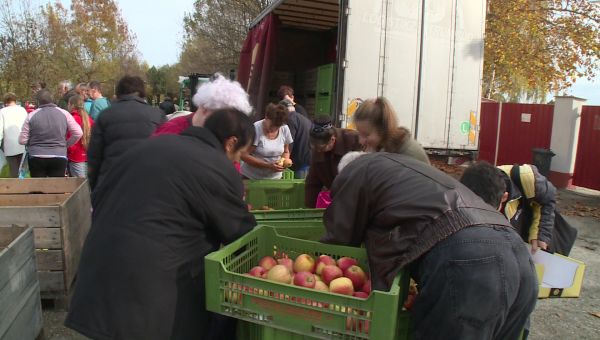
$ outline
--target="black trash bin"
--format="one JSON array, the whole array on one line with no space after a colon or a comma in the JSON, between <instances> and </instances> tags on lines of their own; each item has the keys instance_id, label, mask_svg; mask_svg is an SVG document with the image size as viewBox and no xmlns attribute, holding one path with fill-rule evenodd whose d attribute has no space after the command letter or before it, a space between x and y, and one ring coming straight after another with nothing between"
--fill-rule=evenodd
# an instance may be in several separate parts
<instances>
[{"instance_id":1,"label":"black trash bin","mask_svg":"<svg viewBox=\"0 0 600 340\"><path fill-rule=\"evenodd\" d=\"M541 174L546 177L549 175L552 157L556 154L551 150L540 148L533 148L532 150L533 156L533 160L532 164L536 166Z\"/></svg>"}]
</instances>

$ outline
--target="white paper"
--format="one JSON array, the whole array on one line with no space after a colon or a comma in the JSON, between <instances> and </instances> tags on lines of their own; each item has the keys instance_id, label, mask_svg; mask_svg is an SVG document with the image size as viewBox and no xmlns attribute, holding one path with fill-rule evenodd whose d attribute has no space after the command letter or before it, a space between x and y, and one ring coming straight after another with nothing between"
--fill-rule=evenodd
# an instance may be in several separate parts
<instances>
[{"instance_id":1,"label":"white paper","mask_svg":"<svg viewBox=\"0 0 600 340\"><path fill-rule=\"evenodd\" d=\"M569 260L565 258L554 255L544 251L538 250L532 256L534 263L544 265L544 273L541 286L545 288L567 288L573 285L575 274L578 267L578 263Z\"/></svg>"}]
</instances>

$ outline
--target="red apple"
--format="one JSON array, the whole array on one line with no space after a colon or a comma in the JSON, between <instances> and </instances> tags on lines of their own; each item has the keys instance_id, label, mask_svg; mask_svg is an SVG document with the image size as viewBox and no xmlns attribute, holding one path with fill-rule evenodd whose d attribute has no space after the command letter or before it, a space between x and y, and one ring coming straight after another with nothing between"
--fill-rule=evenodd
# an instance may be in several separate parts
<instances>
[{"instance_id":1,"label":"red apple","mask_svg":"<svg viewBox=\"0 0 600 340\"><path fill-rule=\"evenodd\" d=\"M361 289L364 284L366 280L366 276L364 272L360 267L356 265L353 265L349 267L344 271L344 276L348 278L352 281L354 289L357 290Z\"/></svg>"},{"instance_id":2,"label":"red apple","mask_svg":"<svg viewBox=\"0 0 600 340\"><path fill-rule=\"evenodd\" d=\"M316 281L313 274L307 271L302 271L295 274L294 277L293 283L294 285L308 288L314 288L315 286Z\"/></svg>"},{"instance_id":3,"label":"red apple","mask_svg":"<svg viewBox=\"0 0 600 340\"><path fill-rule=\"evenodd\" d=\"M341 257L337 262L338 267L344 271L349 267L353 265L357 265L358 264L357 260L354 259L349 257Z\"/></svg>"},{"instance_id":4,"label":"red apple","mask_svg":"<svg viewBox=\"0 0 600 340\"><path fill-rule=\"evenodd\" d=\"M369 295L369 294L366 293L361 291L356 291L358 292L354 292L353 295L355 297L363 299L367 299Z\"/></svg>"},{"instance_id":5,"label":"red apple","mask_svg":"<svg viewBox=\"0 0 600 340\"><path fill-rule=\"evenodd\" d=\"M329 284L330 292L339 294L348 295L353 295L354 291L353 287L352 282L351 280L345 277L340 277L335 279Z\"/></svg>"},{"instance_id":6,"label":"red apple","mask_svg":"<svg viewBox=\"0 0 600 340\"><path fill-rule=\"evenodd\" d=\"M323 268L321 275L321 277L324 283L330 285L330 281L331 282L335 279L339 278L343 276L343 274L342 270L338 267L334 265L328 265Z\"/></svg>"},{"instance_id":7,"label":"red apple","mask_svg":"<svg viewBox=\"0 0 600 340\"><path fill-rule=\"evenodd\" d=\"M294 272L309 272L313 273L315 268L315 261L310 255L306 254L300 254L296 259L293 264L293 268Z\"/></svg>"},{"instance_id":8,"label":"red apple","mask_svg":"<svg viewBox=\"0 0 600 340\"><path fill-rule=\"evenodd\" d=\"M327 255L321 255L317 260L315 268L315 273L319 275L323 274L322 273L323 268L328 265L336 265L336 263L334 259Z\"/></svg>"},{"instance_id":9,"label":"red apple","mask_svg":"<svg viewBox=\"0 0 600 340\"><path fill-rule=\"evenodd\" d=\"M370 294L372 289L371 286L371 280L366 280L362 287L362 291L368 294Z\"/></svg>"},{"instance_id":10,"label":"red apple","mask_svg":"<svg viewBox=\"0 0 600 340\"><path fill-rule=\"evenodd\" d=\"M264 268L260 266L255 266L247 273L251 275L252 276L262 278L267 272L268 271Z\"/></svg>"},{"instance_id":11,"label":"red apple","mask_svg":"<svg viewBox=\"0 0 600 340\"><path fill-rule=\"evenodd\" d=\"M323 282L321 281L316 281L315 284L314 289L316 290L328 292L329 290L328 286Z\"/></svg>"},{"instance_id":12,"label":"red apple","mask_svg":"<svg viewBox=\"0 0 600 340\"><path fill-rule=\"evenodd\" d=\"M269 256L264 256L259 262L259 266L263 267L264 269L268 271L277 264L277 262L273 257Z\"/></svg>"},{"instance_id":13,"label":"red apple","mask_svg":"<svg viewBox=\"0 0 600 340\"><path fill-rule=\"evenodd\" d=\"M282 265L276 265L268 271L267 275L267 279L273 281L283 283L290 283L291 281L291 276L290 272L286 266Z\"/></svg>"},{"instance_id":14,"label":"red apple","mask_svg":"<svg viewBox=\"0 0 600 340\"><path fill-rule=\"evenodd\" d=\"M289 258L281 258L277 260L277 262L279 265L283 265L288 269L290 273L293 273L293 261Z\"/></svg>"}]
</instances>

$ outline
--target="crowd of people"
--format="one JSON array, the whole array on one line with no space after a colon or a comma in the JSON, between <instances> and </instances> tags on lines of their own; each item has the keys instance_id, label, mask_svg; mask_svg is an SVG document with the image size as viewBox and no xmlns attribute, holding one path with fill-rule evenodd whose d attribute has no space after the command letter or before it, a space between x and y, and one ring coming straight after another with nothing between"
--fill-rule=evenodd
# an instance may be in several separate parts
<instances>
[{"instance_id":1,"label":"crowd of people","mask_svg":"<svg viewBox=\"0 0 600 340\"><path fill-rule=\"evenodd\" d=\"M415 339L516 339L520 337L534 308L538 286L528 244L532 250L553 248L554 187L530 165L520 170L519 183L535 179L520 191L511 181L512 167L494 167L481 162L468 169L460 182L432 167L424 149L398 121L390 101L382 97L365 100L354 115L355 131L336 127L330 116L318 116L312 120L295 100L292 87L282 86L279 90L280 102L268 104L264 111L253 114L248 95L239 83L217 75L197 89L192 99L197 111L167 121L165 112L146 103L143 79L129 75L118 80L115 100L104 99L99 83L79 84L71 89L70 83L61 83L57 105L50 90L39 88L36 93L37 109L29 113L17 105L14 94L6 94L0 116L0 139L12 173L16 178L23 154L33 177L87 176L92 190L92 226L84 246L66 325L93 339L229 339L235 331L234 320L205 311L204 256L250 231L257 224L244 201L243 179L280 179L287 166L292 168L295 178L305 178L305 207L326 207L322 242L355 246L366 245L374 288L387 291L399 270L408 269L420 288L413 310L413 335ZM532 218L525 220L517 209L532 210ZM173 111L168 102L162 109Z\"/></svg>"}]
</instances>

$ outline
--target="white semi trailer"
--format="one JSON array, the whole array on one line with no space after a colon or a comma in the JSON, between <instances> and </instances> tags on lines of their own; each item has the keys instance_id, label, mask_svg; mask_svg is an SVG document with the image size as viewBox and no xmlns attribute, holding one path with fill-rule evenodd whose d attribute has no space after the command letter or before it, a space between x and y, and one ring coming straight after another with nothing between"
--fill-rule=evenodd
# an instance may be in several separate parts
<instances>
[{"instance_id":1,"label":"white semi trailer","mask_svg":"<svg viewBox=\"0 0 600 340\"><path fill-rule=\"evenodd\" d=\"M479 119L486 7L486 0L275 0L252 22L242 54L238 76L259 111L267 102L276 100L275 93L280 84L295 87L297 101L305 106L311 115L330 114L340 126L352 126L352 114L363 99L385 96L392 102L401 125L408 127L419 142L432 153L445 154L470 154L478 149L477 127Z\"/></svg>"}]
</instances>

